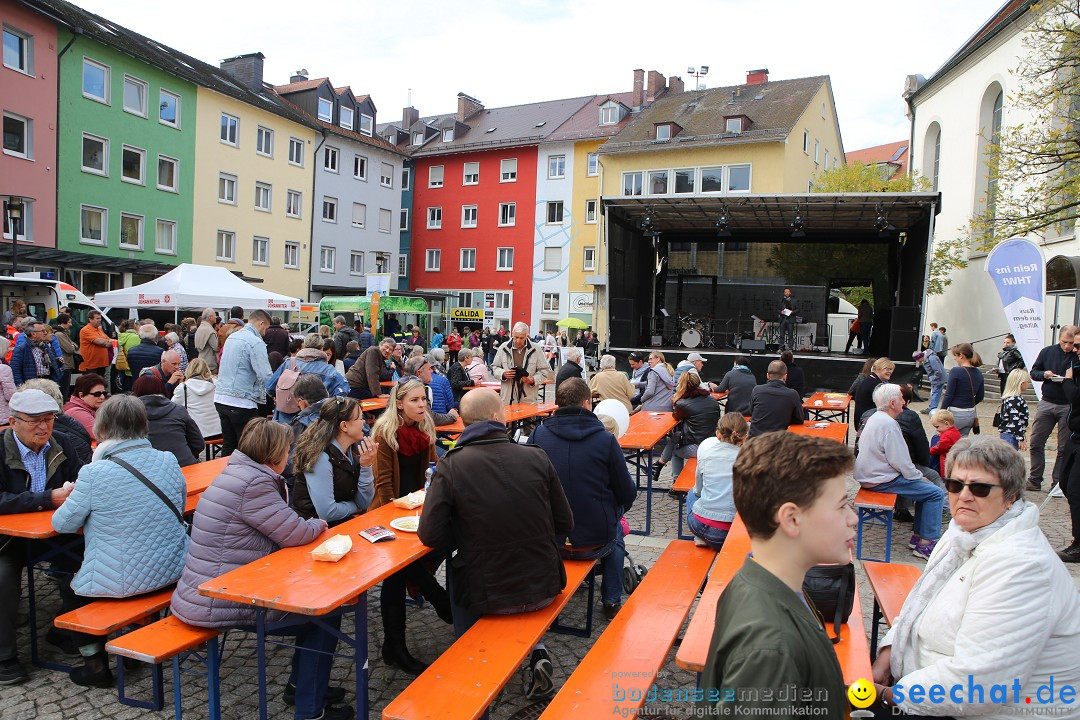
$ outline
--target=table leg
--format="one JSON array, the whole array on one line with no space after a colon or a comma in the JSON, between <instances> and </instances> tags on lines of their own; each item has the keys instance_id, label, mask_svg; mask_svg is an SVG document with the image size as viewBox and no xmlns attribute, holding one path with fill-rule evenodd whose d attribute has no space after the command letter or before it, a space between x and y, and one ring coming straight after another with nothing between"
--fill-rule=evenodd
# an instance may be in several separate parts
<instances>
[{"instance_id":1,"label":"table leg","mask_svg":"<svg viewBox=\"0 0 1080 720\"><path fill-rule=\"evenodd\" d=\"M646 519L644 531L636 530L632 530L631 533L648 536L651 532L651 515L653 484L652 459L653 453L650 447L645 455L645 466L647 469L646 494ZM638 470L640 478L640 470L641 466L639 461ZM641 453L637 457L642 458Z\"/></svg>"},{"instance_id":2,"label":"table leg","mask_svg":"<svg viewBox=\"0 0 1080 720\"><path fill-rule=\"evenodd\" d=\"M64 663L58 663L42 659L39 654L39 645L36 588L34 573L35 566L61 554L71 555L62 543L55 546L48 540L25 540L29 623L31 654L31 662L33 666L60 672L69 673L73 670L74 666ZM34 546L36 542L43 542L50 549L38 556L34 555Z\"/></svg>"},{"instance_id":3,"label":"table leg","mask_svg":"<svg viewBox=\"0 0 1080 720\"><path fill-rule=\"evenodd\" d=\"M882 615L876 595L875 595L873 604L872 615L872 624L870 640L870 659L872 663L877 655L878 637L880 621Z\"/></svg>"},{"instance_id":4,"label":"table leg","mask_svg":"<svg viewBox=\"0 0 1080 720\"><path fill-rule=\"evenodd\" d=\"M266 636L266 608L258 608L256 618L257 650L257 674L259 709L260 720L267 720L268 716L267 705L266 668L265 642Z\"/></svg>"},{"instance_id":5,"label":"table leg","mask_svg":"<svg viewBox=\"0 0 1080 720\"><path fill-rule=\"evenodd\" d=\"M356 605L354 621L355 635L356 698L358 718L365 718L369 717L368 676L369 651L368 646L368 601L366 592L360 595Z\"/></svg>"}]
</instances>

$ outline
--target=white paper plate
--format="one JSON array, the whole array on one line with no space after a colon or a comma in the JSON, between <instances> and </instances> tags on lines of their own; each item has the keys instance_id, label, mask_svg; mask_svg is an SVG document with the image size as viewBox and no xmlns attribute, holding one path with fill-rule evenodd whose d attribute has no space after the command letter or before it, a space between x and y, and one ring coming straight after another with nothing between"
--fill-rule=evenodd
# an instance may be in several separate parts
<instances>
[{"instance_id":1,"label":"white paper plate","mask_svg":"<svg viewBox=\"0 0 1080 720\"><path fill-rule=\"evenodd\" d=\"M406 516L394 519L390 522L390 526L396 530L413 533L417 532L419 523L419 516Z\"/></svg>"}]
</instances>

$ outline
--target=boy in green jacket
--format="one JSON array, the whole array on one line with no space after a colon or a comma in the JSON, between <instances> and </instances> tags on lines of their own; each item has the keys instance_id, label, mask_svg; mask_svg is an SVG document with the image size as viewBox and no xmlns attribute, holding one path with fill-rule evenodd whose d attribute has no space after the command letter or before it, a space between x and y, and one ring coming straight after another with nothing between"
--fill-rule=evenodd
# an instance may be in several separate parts
<instances>
[{"instance_id":1,"label":"boy in green jacket","mask_svg":"<svg viewBox=\"0 0 1080 720\"><path fill-rule=\"evenodd\" d=\"M801 593L805 573L816 564L849 563L856 533L857 518L848 501L845 478L854 466L851 450L833 441L777 431L749 439L741 450L733 468L734 503L747 529L753 551L718 600L716 623L701 683L708 706L721 716L765 713L773 717L821 716L843 718L847 708L845 683L832 645L818 613Z\"/></svg>"}]
</instances>

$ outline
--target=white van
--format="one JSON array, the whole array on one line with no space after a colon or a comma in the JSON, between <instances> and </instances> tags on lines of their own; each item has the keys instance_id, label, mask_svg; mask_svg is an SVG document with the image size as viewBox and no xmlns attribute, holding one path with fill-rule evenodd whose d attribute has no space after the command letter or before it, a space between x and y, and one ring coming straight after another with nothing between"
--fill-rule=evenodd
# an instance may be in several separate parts
<instances>
[{"instance_id":1,"label":"white van","mask_svg":"<svg viewBox=\"0 0 1080 720\"><path fill-rule=\"evenodd\" d=\"M0 312L8 310L16 299L21 299L26 303L28 314L40 320L51 321L57 317L60 307L65 306L69 308L73 323L70 335L77 344L79 331L87 322L87 316L91 310L100 310L90 299L72 285L57 280L43 279L36 273L21 273L13 277L0 276ZM113 335L114 328L112 322L103 314L103 328L107 334Z\"/></svg>"}]
</instances>

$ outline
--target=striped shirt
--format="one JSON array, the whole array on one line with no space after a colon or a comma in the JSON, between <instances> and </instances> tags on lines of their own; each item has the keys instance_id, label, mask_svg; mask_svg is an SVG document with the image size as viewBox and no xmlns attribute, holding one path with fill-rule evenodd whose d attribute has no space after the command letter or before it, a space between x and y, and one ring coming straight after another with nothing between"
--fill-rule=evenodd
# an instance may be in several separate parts
<instances>
[{"instance_id":1,"label":"striped shirt","mask_svg":"<svg viewBox=\"0 0 1080 720\"><path fill-rule=\"evenodd\" d=\"M50 442L46 442L39 452L35 452L23 444L15 433L13 435L23 464L31 478L30 492L40 493L45 491L47 479L47 470L46 455L51 446Z\"/></svg>"}]
</instances>

